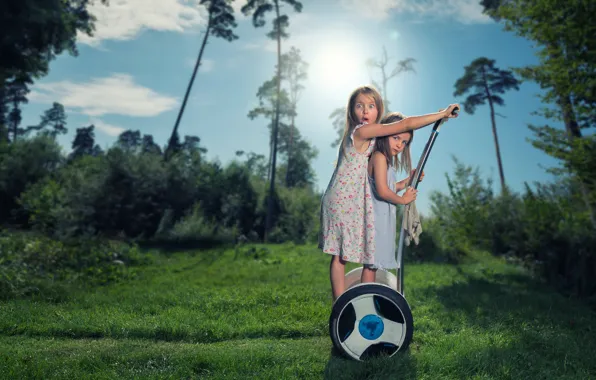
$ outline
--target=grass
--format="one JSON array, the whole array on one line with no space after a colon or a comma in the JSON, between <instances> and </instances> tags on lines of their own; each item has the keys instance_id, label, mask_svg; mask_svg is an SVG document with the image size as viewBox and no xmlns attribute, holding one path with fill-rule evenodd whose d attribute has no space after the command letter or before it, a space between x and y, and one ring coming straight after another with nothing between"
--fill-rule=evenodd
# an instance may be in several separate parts
<instances>
[{"instance_id":1,"label":"grass","mask_svg":"<svg viewBox=\"0 0 596 380\"><path fill-rule=\"evenodd\" d=\"M328 258L312 246L291 245L247 246L240 251L217 249L171 253L155 252L155 261L132 281L93 289L72 289L62 297L11 300L0 302L0 378L93 379L121 378L282 379L290 378L365 379L463 379L588 379L596 375L596 314L578 301L567 299L531 279L523 271L479 252L461 265L429 264L406 264L406 296L412 308L415 324L414 338L408 352L365 363L349 361L334 354L328 332L328 321L331 304L328 276Z\"/></svg>"}]
</instances>

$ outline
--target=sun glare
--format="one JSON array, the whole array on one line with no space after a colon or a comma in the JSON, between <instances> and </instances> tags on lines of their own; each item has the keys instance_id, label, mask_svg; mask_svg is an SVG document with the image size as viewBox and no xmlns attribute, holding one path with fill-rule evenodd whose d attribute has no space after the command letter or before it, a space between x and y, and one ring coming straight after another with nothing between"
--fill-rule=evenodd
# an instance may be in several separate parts
<instances>
[{"instance_id":1,"label":"sun glare","mask_svg":"<svg viewBox=\"0 0 596 380\"><path fill-rule=\"evenodd\" d=\"M361 46L359 47L356 43L343 41L353 41L348 37L330 36L319 41L309 72L313 80L319 89L325 92L349 91L357 85L363 84L369 80L365 64L368 55Z\"/></svg>"}]
</instances>

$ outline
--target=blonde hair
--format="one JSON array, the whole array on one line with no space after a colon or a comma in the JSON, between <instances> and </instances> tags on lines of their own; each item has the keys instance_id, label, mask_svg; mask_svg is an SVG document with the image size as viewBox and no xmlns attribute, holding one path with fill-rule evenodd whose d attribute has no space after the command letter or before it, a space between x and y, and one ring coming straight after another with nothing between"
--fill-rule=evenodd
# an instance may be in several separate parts
<instances>
[{"instance_id":1,"label":"blonde hair","mask_svg":"<svg viewBox=\"0 0 596 380\"><path fill-rule=\"evenodd\" d=\"M365 85L357 88L352 92L349 98L346 110L346 117L344 133L342 138L341 149L345 155L345 150L349 137L359 122L355 114L354 109L356 98L361 94L370 96L374 99L377 110L377 119L373 122L378 124L384 112L384 107L382 97L376 88L370 85Z\"/></svg>"},{"instance_id":2,"label":"blonde hair","mask_svg":"<svg viewBox=\"0 0 596 380\"><path fill-rule=\"evenodd\" d=\"M387 164L401 170L405 171L409 174L412 169L412 165L410 149L414 136L414 131L412 130L405 132L410 134L410 139L401 153L401 160L398 160L397 156L392 156L388 139L392 136L384 136L376 139L375 147L375 151L378 151L384 155L387 161ZM385 124L394 123L402 120L406 117L402 113L396 112L390 112L381 119L380 123Z\"/></svg>"}]
</instances>

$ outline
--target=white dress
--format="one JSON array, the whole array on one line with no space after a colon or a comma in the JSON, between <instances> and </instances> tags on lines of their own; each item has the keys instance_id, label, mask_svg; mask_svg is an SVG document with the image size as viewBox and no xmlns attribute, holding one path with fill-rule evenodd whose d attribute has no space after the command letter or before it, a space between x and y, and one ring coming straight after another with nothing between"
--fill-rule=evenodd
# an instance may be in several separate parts
<instances>
[{"instance_id":1,"label":"white dress","mask_svg":"<svg viewBox=\"0 0 596 380\"><path fill-rule=\"evenodd\" d=\"M379 196L374 178L370 175L368 176L373 196L374 228L375 226L375 245L376 247L373 268L382 269L393 269L397 268L396 253L396 237L397 233L396 218L397 206L384 200ZM397 176L396 170L390 165L387 170L387 185L391 191L395 192L396 188Z\"/></svg>"}]
</instances>

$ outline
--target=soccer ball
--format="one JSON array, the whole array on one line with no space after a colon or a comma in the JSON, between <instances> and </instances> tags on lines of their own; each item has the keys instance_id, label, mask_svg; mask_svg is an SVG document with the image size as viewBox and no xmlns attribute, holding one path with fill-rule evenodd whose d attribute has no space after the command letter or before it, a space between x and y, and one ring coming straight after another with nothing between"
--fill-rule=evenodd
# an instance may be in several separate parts
<instances>
[{"instance_id":1,"label":"soccer ball","mask_svg":"<svg viewBox=\"0 0 596 380\"><path fill-rule=\"evenodd\" d=\"M361 361L372 357L384 355L392 356L399 351L406 350L413 336L413 320L410 308L404 297L398 292L387 285L378 283L359 283L353 285L336 300L333 306L329 325L331 338L335 347L343 354L353 359Z\"/></svg>"}]
</instances>

